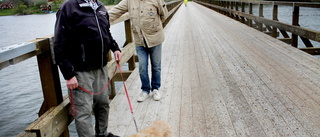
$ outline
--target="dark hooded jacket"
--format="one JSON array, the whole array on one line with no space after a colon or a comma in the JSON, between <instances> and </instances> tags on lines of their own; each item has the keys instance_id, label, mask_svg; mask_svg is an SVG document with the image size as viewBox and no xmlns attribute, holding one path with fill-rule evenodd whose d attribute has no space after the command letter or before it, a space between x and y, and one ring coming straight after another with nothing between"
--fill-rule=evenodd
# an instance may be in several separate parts
<instances>
[{"instance_id":1,"label":"dark hooded jacket","mask_svg":"<svg viewBox=\"0 0 320 137\"><path fill-rule=\"evenodd\" d=\"M63 75L66 80L70 79L76 75L75 71L84 71L102 68L107 64L107 54L111 48L112 51L120 50L116 42L111 35L110 31L109 16L107 10L101 2L97 2L99 7L95 11L83 0L67 0L61 7L57 13L57 18L55 26L54 42L54 46L55 58L58 65Z\"/></svg>"}]
</instances>

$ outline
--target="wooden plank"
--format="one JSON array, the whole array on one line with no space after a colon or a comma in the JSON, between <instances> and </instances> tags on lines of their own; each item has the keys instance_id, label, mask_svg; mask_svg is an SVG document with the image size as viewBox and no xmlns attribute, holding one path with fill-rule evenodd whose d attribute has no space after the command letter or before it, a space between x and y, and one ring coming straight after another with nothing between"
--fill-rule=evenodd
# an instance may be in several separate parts
<instances>
[{"instance_id":1,"label":"wooden plank","mask_svg":"<svg viewBox=\"0 0 320 137\"><path fill-rule=\"evenodd\" d=\"M177 69L179 64L178 61L179 61L181 56L179 54L182 52L179 52L182 46L181 41L168 41L172 38L178 38L176 37L178 36L174 34L179 34L180 29L169 29L173 27L173 26L182 25L180 18L172 18L172 20L178 19L178 21L170 21L165 29L165 35L166 37L164 43L163 41L162 62L162 86L161 90L163 94L163 98L161 100L161 104L158 109L159 109L157 115L158 115L158 119L162 120L166 122L172 127L176 127L176 123L175 122L179 123L179 119L173 120L175 121L170 120L170 116L172 103L171 103L177 96L173 93L179 92L177 87L181 87L183 85L177 85L175 80L177 76L178 75L182 75L178 73L175 72L179 72ZM174 134L180 134L176 131L174 131ZM177 105L181 105L179 104L174 104Z\"/></svg>"},{"instance_id":2,"label":"wooden plank","mask_svg":"<svg viewBox=\"0 0 320 137\"><path fill-rule=\"evenodd\" d=\"M250 45L251 47L253 46L251 45ZM275 51L270 51L273 52ZM265 58L264 56L263 58ZM272 62L274 62L273 60ZM255 36L256 36L256 35L255 34ZM258 42L258 41L257 40L257 42ZM256 52L256 51L255 50L255 52Z\"/></svg>"},{"instance_id":3,"label":"wooden plank","mask_svg":"<svg viewBox=\"0 0 320 137\"><path fill-rule=\"evenodd\" d=\"M248 65L247 67L245 63L242 68L237 66L242 66L236 63L242 61L238 59L241 59L242 57L236 54L234 54L234 51L239 51L235 49L233 50L229 50L226 52L229 56L230 54L231 60L229 59L226 60L233 62L234 65L228 65L231 67L227 67L232 70L233 70L231 74L235 76L236 82L239 87L244 95L248 95L249 92L246 90L250 90L254 93L258 93L257 92L262 90L258 88L260 86L256 86L250 79L247 78L253 77L249 75L245 75L244 76L245 72L241 71L243 67L246 70L248 70ZM256 113L254 114L260 116L258 121L259 121L265 125L263 127L265 132L270 134L267 135L277 134L274 128L269 123L270 121L267 116L264 115L265 110L261 111L258 111L254 109L258 109L262 110L263 108L259 107L257 105L261 104L264 109L268 110L268 111L272 112L273 108L268 105L268 104L264 102L264 97L258 94L254 95L250 95L254 98L250 98L250 96L246 96L246 99L251 101L250 102L248 106L251 106L251 104L255 104L256 105L254 108L253 106L252 111ZM225 41L225 42L230 44L226 44L231 46L228 47L236 47L231 45L236 45L238 44L236 43L230 43L230 38L231 37L226 37L226 40L227 38L229 42ZM262 102L258 103L256 99L258 96L259 98ZM253 81L259 80L257 78L253 78ZM235 70L234 66L235 67L237 68ZM269 124L264 124L266 123L268 123ZM226 29L228 28L223 28ZM225 47L227 46L222 46Z\"/></svg>"},{"instance_id":4,"label":"wooden plank","mask_svg":"<svg viewBox=\"0 0 320 137\"><path fill-rule=\"evenodd\" d=\"M34 132L23 132L18 135L15 137L37 137L37 134Z\"/></svg>"},{"instance_id":5,"label":"wooden plank","mask_svg":"<svg viewBox=\"0 0 320 137\"><path fill-rule=\"evenodd\" d=\"M194 136L194 134L198 131L194 130L198 127L194 124L194 120L196 119L195 111L197 110L194 109L196 104L194 104L195 102L194 97L193 99L194 92L198 92L200 91L193 90L192 83L196 81L198 81L195 76L195 74L191 72L197 72L197 70L194 70L196 65L194 61L195 56L191 53L193 53L193 42L191 41L197 40L191 36L195 36L192 30L190 30L190 23L193 15L191 14L190 13L189 9L185 8L186 7L181 6L180 11L180 13L187 13L187 16L188 14L190 18L185 18L187 17L182 18L182 22L185 22L180 29L181 29L180 34L182 34L182 37L181 35L176 39L181 39L181 37L188 39L188 41L181 41L180 46L181 51L182 49L182 54L180 57L182 61L181 65L179 68L178 72L180 72L182 77L180 88L181 96L181 102L180 125L179 130L180 128L180 136ZM198 135L201 136L201 134Z\"/></svg>"},{"instance_id":6,"label":"wooden plank","mask_svg":"<svg viewBox=\"0 0 320 137\"><path fill-rule=\"evenodd\" d=\"M202 64L201 60L202 58L200 50L204 45L198 45L199 41L201 41L201 35L199 35L199 31L201 26L204 26L199 24L197 27L191 27L192 24L188 24L190 25L186 28L190 28L192 33L190 33L190 35L188 39L193 40L188 42L190 46L188 56L191 56L190 57L189 61L185 61L189 63L189 73L187 72L185 73L189 76L191 88L191 93L192 105L193 132L193 136L208 136L206 126L206 119L204 111L205 106L203 106L203 101L208 101L206 97L204 99L203 94L208 91L204 90L204 91L201 90L200 77L203 77L203 75L200 75L201 67L200 67ZM189 13L189 14L191 18L190 22L194 22L197 21L200 14L197 12L192 12L194 13ZM189 11L193 9L195 7L189 7ZM196 11L198 10L194 10L192 11Z\"/></svg>"},{"instance_id":7,"label":"wooden plank","mask_svg":"<svg viewBox=\"0 0 320 137\"><path fill-rule=\"evenodd\" d=\"M243 39L241 38L236 38L239 39ZM255 36L257 35L255 34L254 34ZM229 41L231 40L229 39L228 39ZM217 19L216 17L215 19ZM224 31L226 31L225 29ZM242 33L241 35L243 35ZM246 41L246 40L245 39L245 41ZM236 46L236 43L235 44ZM237 44L238 44L238 43L237 42ZM252 46L252 45L251 44L251 46Z\"/></svg>"},{"instance_id":8,"label":"wooden plank","mask_svg":"<svg viewBox=\"0 0 320 137\"><path fill-rule=\"evenodd\" d=\"M170 124L172 128L175 137L176 136L181 136L181 135L183 131L181 127L182 123L181 113L182 111L181 105L182 97L182 88L183 76L181 73L183 69L183 58L182 58L184 49L182 50L184 45L182 44L180 40L174 45L170 45L172 46L176 46L178 47L176 48L181 50L176 50L176 52L173 57L177 58L173 61L177 61L173 64L176 68L172 69L173 78L171 82L172 82L172 89L171 100L169 109L168 121ZM175 21L177 22L181 22L176 24L176 25L172 24L173 27L179 24L182 25L181 19L179 19ZM181 14L180 8L181 10L182 6L181 5L179 9L176 14L178 15ZM177 30L179 35L182 31L183 30L179 29ZM173 38L178 38L177 35L172 34L176 37L170 37ZM169 44L171 42L165 41Z\"/></svg>"},{"instance_id":9,"label":"wooden plank","mask_svg":"<svg viewBox=\"0 0 320 137\"><path fill-rule=\"evenodd\" d=\"M64 101L58 106L57 107L53 107L48 111L36 120L36 121L24 130L27 132L34 132L41 136L60 136L65 130L71 122L72 121L72 117L69 114L69 99L65 97Z\"/></svg>"},{"instance_id":10,"label":"wooden plank","mask_svg":"<svg viewBox=\"0 0 320 137\"><path fill-rule=\"evenodd\" d=\"M223 96L226 101L227 102L228 102L227 106L229 113L234 125L234 127L238 135L248 135L252 134L249 129L251 129L246 126L246 121L243 120L245 116L238 115L240 114L244 115L243 114L240 106L241 104L234 102L238 100L239 101L243 100L244 99L239 100L239 98L233 96L232 94L237 94L236 84L231 84L235 82L232 77L230 73L227 68L223 67L225 65L223 61L218 58L217 58L218 60L217 61L222 72L223 76L224 80L225 78L225 83L220 83L227 89L223 89L225 90ZM224 47L226 43L224 41L218 44ZM225 55L224 53L218 53L221 55ZM217 51L220 52L221 52L221 49Z\"/></svg>"}]
</instances>

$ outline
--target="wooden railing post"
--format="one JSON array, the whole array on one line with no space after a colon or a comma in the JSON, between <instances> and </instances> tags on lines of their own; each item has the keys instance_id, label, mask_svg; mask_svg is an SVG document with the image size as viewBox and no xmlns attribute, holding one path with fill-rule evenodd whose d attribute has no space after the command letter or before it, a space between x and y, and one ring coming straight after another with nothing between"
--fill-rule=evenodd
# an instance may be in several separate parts
<instances>
[{"instance_id":1,"label":"wooden railing post","mask_svg":"<svg viewBox=\"0 0 320 137\"><path fill-rule=\"evenodd\" d=\"M241 2L241 12L245 13L245 3L243 2ZM245 18L241 16L240 15L241 19L241 22L244 23L245 23Z\"/></svg>"},{"instance_id":2,"label":"wooden railing post","mask_svg":"<svg viewBox=\"0 0 320 137\"><path fill-rule=\"evenodd\" d=\"M278 21L278 5L275 5L273 1L273 8L272 19ZM276 38L277 36L278 38L277 29L276 27L275 27L273 27L272 34L272 36Z\"/></svg>"},{"instance_id":3,"label":"wooden railing post","mask_svg":"<svg viewBox=\"0 0 320 137\"><path fill-rule=\"evenodd\" d=\"M293 4L293 10L292 21L292 25L297 26L299 26L299 8L297 5L296 7L294 2ZM298 35L294 34L292 34L292 41L291 45L294 47L298 47Z\"/></svg>"},{"instance_id":4,"label":"wooden railing post","mask_svg":"<svg viewBox=\"0 0 320 137\"><path fill-rule=\"evenodd\" d=\"M251 3L249 3L249 14L252 15L253 15L253 9L252 11L253 7L253 4ZM248 19L248 24L251 28L253 25L252 23L253 23L251 19Z\"/></svg>"},{"instance_id":5,"label":"wooden railing post","mask_svg":"<svg viewBox=\"0 0 320 137\"><path fill-rule=\"evenodd\" d=\"M39 117L52 107L58 106L62 101L63 103L63 94L62 94L60 81L58 67L53 63L53 59L49 45L53 46L52 45L52 41L54 41L50 38L47 38L47 39L38 43L37 47L46 52L44 52L38 55L37 56L38 65L40 76L42 88L44 99L43 103L39 111L38 115ZM61 135L60 137L69 137L68 127Z\"/></svg>"},{"instance_id":6,"label":"wooden railing post","mask_svg":"<svg viewBox=\"0 0 320 137\"><path fill-rule=\"evenodd\" d=\"M229 9L230 7L230 2L226 2L226 8ZM229 12L227 12L226 15L229 16L232 14Z\"/></svg>"},{"instance_id":7,"label":"wooden railing post","mask_svg":"<svg viewBox=\"0 0 320 137\"><path fill-rule=\"evenodd\" d=\"M127 45L129 43L133 42L132 31L131 27L131 23L130 20L126 20L124 23L125 27L126 39L125 45ZM136 66L135 64L136 60L135 61L135 56L132 56L128 61L128 66L129 70L134 70Z\"/></svg>"},{"instance_id":8,"label":"wooden railing post","mask_svg":"<svg viewBox=\"0 0 320 137\"><path fill-rule=\"evenodd\" d=\"M259 17L263 17L263 4L259 3ZM257 23L258 27L259 30L262 31L263 31L263 24L261 23Z\"/></svg>"},{"instance_id":9,"label":"wooden railing post","mask_svg":"<svg viewBox=\"0 0 320 137\"><path fill-rule=\"evenodd\" d=\"M132 32L130 20L126 20L125 22L124 20L124 24L125 30L126 40L124 46L128 44L129 43L133 42Z\"/></svg>"},{"instance_id":10,"label":"wooden railing post","mask_svg":"<svg viewBox=\"0 0 320 137\"><path fill-rule=\"evenodd\" d=\"M60 80L57 66L53 64L53 61L51 53L49 49L50 41L49 39L37 43L37 47L40 47L40 50L47 51L37 55L38 66L39 70L43 93L44 97L44 101L38 114L40 116L43 114L52 107L59 105L63 100L63 96L62 94Z\"/></svg>"}]
</instances>

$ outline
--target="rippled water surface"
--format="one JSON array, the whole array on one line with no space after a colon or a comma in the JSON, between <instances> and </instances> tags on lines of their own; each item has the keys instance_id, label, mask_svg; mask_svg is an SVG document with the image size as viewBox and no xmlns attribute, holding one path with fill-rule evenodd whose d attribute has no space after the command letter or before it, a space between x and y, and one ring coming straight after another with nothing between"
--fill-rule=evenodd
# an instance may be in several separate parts
<instances>
[{"instance_id":1,"label":"rippled water surface","mask_svg":"<svg viewBox=\"0 0 320 137\"><path fill-rule=\"evenodd\" d=\"M39 110L43 101L43 97L36 58L33 57L15 65L10 66L1 70L0 71L0 137L14 137L20 133L38 117L37 113ZM32 40L36 38L40 38L45 36L52 35L54 31L55 17L55 13L51 14L41 15L13 16L6 16L0 17L0 48L7 46ZM112 34L118 43L118 44L122 46L124 42L124 26L122 22L111 27ZM70 131L71 136L76 136L74 124L71 124ZM66 89L61 75L60 77L62 84L62 89ZM65 95L67 91L63 90Z\"/></svg>"}]
</instances>

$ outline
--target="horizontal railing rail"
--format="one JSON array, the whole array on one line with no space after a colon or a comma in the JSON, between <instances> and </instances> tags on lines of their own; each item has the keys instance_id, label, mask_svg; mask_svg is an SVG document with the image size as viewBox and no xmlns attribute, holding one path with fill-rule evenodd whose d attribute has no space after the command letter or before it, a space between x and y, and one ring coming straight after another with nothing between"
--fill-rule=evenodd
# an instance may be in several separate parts
<instances>
[{"instance_id":1,"label":"horizontal railing rail","mask_svg":"<svg viewBox=\"0 0 320 137\"><path fill-rule=\"evenodd\" d=\"M304 51L313 55L320 55L320 48L314 46L310 40L312 40L316 43L320 43L320 31L313 30L305 28L300 26L299 21L299 15L300 7L320 8L320 3L302 2L289 2L267 1L226 1L222 0L218 1L204 0L196 0L196 2L219 12L250 26L255 28L269 35L285 42ZM291 6L293 7L292 14L292 24L285 23L278 20L278 5ZM268 19L263 16L264 5L272 5L272 19ZM258 16L253 15L253 5L258 5ZM304 46L298 46L298 38L299 36ZM283 38L280 38L279 32L282 34ZM291 33L291 38L290 36L288 33Z\"/></svg>"}]
</instances>

